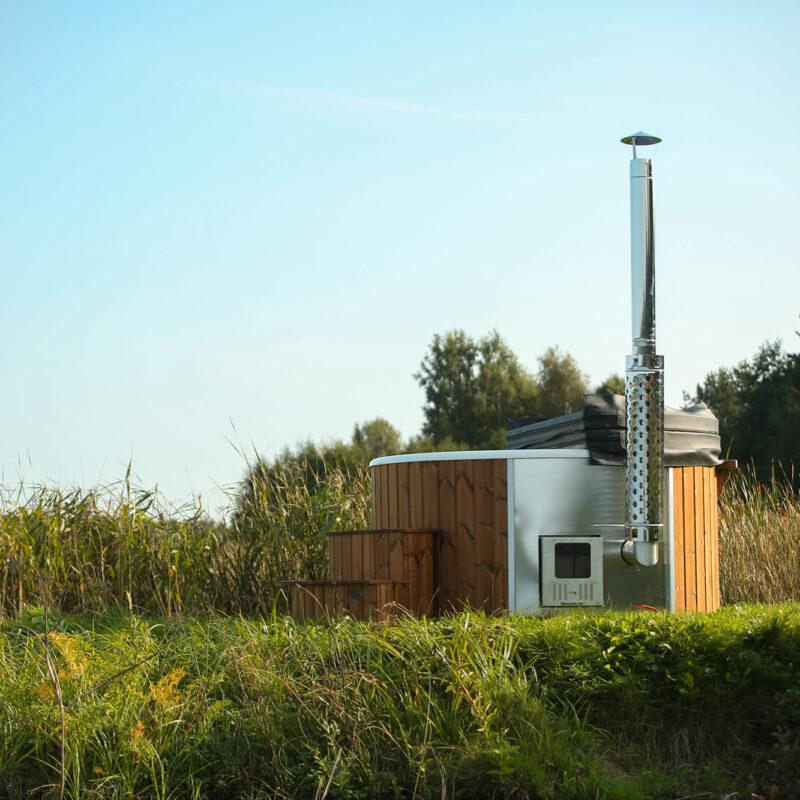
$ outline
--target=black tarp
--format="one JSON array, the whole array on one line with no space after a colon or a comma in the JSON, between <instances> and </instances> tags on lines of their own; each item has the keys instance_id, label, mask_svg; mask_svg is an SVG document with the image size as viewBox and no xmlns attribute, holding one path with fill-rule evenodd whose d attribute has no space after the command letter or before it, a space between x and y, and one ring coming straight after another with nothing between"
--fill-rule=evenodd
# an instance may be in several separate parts
<instances>
[{"instance_id":1,"label":"black tarp","mask_svg":"<svg viewBox=\"0 0 800 800\"><path fill-rule=\"evenodd\" d=\"M625 399L624 395L605 395L589 394L584 396L584 410L546 420L530 419L509 420L506 445L507 449L581 448L590 450L590 463L605 465L624 465L626 428ZM664 424L665 466L712 466L722 464L718 420L703 402L689 408L681 410L665 407Z\"/></svg>"}]
</instances>

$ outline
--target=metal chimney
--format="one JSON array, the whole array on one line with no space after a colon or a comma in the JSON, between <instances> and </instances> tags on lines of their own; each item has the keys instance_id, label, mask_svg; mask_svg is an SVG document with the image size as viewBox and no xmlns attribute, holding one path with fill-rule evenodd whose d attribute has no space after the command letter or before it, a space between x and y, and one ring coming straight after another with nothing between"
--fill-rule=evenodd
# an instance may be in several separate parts
<instances>
[{"instance_id":1,"label":"metal chimney","mask_svg":"<svg viewBox=\"0 0 800 800\"><path fill-rule=\"evenodd\" d=\"M633 554L636 561L643 566L654 566L658 561L658 544L664 524L663 496L664 492L663 449L664 445L663 392L663 358L656 354L655 335L655 272L653 216L652 159L637 158L636 147L655 144L662 141L657 137L640 132L620 140L634 149L630 164L631 252L632 325L633 353L627 358L626 381L627 426L626 431L626 517L625 526L628 539L633 542Z\"/></svg>"}]
</instances>

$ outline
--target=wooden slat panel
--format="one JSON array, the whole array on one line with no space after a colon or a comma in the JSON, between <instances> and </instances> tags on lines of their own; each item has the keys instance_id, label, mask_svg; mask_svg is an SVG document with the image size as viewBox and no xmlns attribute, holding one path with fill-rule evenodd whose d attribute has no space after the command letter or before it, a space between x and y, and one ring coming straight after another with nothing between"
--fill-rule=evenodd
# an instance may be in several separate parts
<instances>
[{"instance_id":1,"label":"wooden slat panel","mask_svg":"<svg viewBox=\"0 0 800 800\"><path fill-rule=\"evenodd\" d=\"M457 609L458 589L458 575L456 561L458 554L456 507L455 466L457 462L451 461L437 462L439 471L438 490L439 529L441 533L438 541L439 547L437 556L439 594L437 604L439 612L447 612Z\"/></svg>"},{"instance_id":2,"label":"wooden slat panel","mask_svg":"<svg viewBox=\"0 0 800 800\"><path fill-rule=\"evenodd\" d=\"M389 511L390 505L390 479L391 465L384 465L379 468L381 471L381 476L380 519L375 528L382 529L390 528L390 515Z\"/></svg>"},{"instance_id":3,"label":"wooden slat panel","mask_svg":"<svg viewBox=\"0 0 800 800\"><path fill-rule=\"evenodd\" d=\"M388 576L391 580L400 581L404 579L404 557L405 535L402 531L395 530L388 534L389 559L388 560ZM398 594L398 600L404 607L408 607L407 587L403 587Z\"/></svg>"},{"instance_id":4,"label":"wooden slat panel","mask_svg":"<svg viewBox=\"0 0 800 800\"><path fill-rule=\"evenodd\" d=\"M494 529L495 533L494 552L494 580L492 596L493 600L492 610L508 609L508 497L507 460L496 460L493 467L494 481Z\"/></svg>"},{"instance_id":5,"label":"wooden slat panel","mask_svg":"<svg viewBox=\"0 0 800 800\"><path fill-rule=\"evenodd\" d=\"M686 584L686 611L697 611L696 539L694 525L695 525L694 478L693 471L691 467L683 469L684 521L685 580Z\"/></svg>"},{"instance_id":6,"label":"wooden slat panel","mask_svg":"<svg viewBox=\"0 0 800 800\"><path fill-rule=\"evenodd\" d=\"M719 494L718 492L712 504L711 503L712 531L712 545L713 553L712 557L713 573L713 582L715 602L715 609L721 608L721 593L720 580L719 557L719 529L718 502Z\"/></svg>"},{"instance_id":7,"label":"wooden slat panel","mask_svg":"<svg viewBox=\"0 0 800 800\"><path fill-rule=\"evenodd\" d=\"M431 526L426 526L423 513L423 485L422 466L421 462L413 462L408 465L409 469L408 483L409 489L409 507L408 528L422 528Z\"/></svg>"},{"instance_id":8,"label":"wooden slat panel","mask_svg":"<svg viewBox=\"0 0 800 800\"><path fill-rule=\"evenodd\" d=\"M370 467L371 498L371 505L372 525L376 528L380 527L379 512L379 497L381 492L380 471L380 467Z\"/></svg>"},{"instance_id":9,"label":"wooden slat panel","mask_svg":"<svg viewBox=\"0 0 800 800\"><path fill-rule=\"evenodd\" d=\"M388 550L388 533L381 532L374 535L372 540L374 551L373 561L374 567L374 577L377 579L388 579L389 575Z\"/></svg>"},{"instance_id":10,"label":"wooden slat panel","mask_svg":"<svg viewBox=\"0 0 800 800\"><path fill-rule=\"evenodd\" d=\"M439 502L439 483L440 479L438 462L421 462L421 471L423 491L423 517L421 527L440 530Z\"/></svg>"},{"instance_id":11,"label":"wooden slat panel","mask_svg":"<svg viewBox=\"0 0 800 800\"><path fill-rule=\"evenodd\" d=\"M456 531L457 607L472 605L477 607L476 586L476 570L477 558L475 528L475 498L474 465L472 461L456 461L455 485L456 489Z\"/></svg>"},{"instance_id":12,"label":"wooden slat panel","mask_svg":"<svg viewBox=\"0 0 800 800\"><path fill-rule=\"evenodd\" d=\"M330 609L330 616L342 616L347 611L347 603L348 587L342 583L338 583L333 586L333 595L334 597L332 605Z\"/></svg>"},{"instance_id":13,"label":"wooden slat panel","mask_svg":"<svg viewBox=\"0 0 800 800\"><path fill-rule=\"evenodd\" d=\"M291 604L291 616L297 620L302 620L305 615L302 594L299 586L293 585L291 588L291 595L292 599Z\"/></svg>"},{"instance_id":14,"label":"wooden slat panel","mask_svg":"<svg viewBox=\"0 0 800 800\"><path fill-rule=\"evenodd\" d=\"M475 493L475 539L476 553L474 606L490 612L493 608L494 565L496 537L494 513L494 460L482 460L475 463L474 471Z\"/></svg>"},{"instance_id":15,"label":"wooden slat panel","mask_svg":"<svg viewBox=\"0 0 800 800\"><path fill-rule=\"evenodd\" d=\"M408 599L408 607L411 612L418 615L431 613L433 597L433 532L411 532L405 534L404 573L406 584L406 595Z\"/></svg>"},{"instance_id":16,"label":"wooden slat panel","mask_svg":"<svg viewBox=\"0 0 800 800\"><path fill-rule=\"evenodd\" d=\"M370 534L353 533L349 534L350 544L350 562L351 566L350 573L350 579L355 580L359 580L364 578L364 570L362 558L362 544L364 539L369 537Z\"/></svg>"},{"instance_id":17,"label":"wooden slat panel","mask_svg":"<svg viewBox=\"0 0 800 800\"><path fill-rule=\"evenodd\" d=\"M342 545L341 544L342 554L342 567L340 580L350 580L354 577L352 573L353 561L352 553L353 535L349 532L341 535Z\"/></svg>"},{"instance_id":18,"label":"wooden slat panel","mask_svg":"<svg viewBox=\"0 0 800 800\"><path fill-rule=\"evenodd\" d=\"M362 578L367 579L373 579L378 577L375 573L375 554L374 550L375 534L372 532L361 537L362 567Z\"/></svg>"},{"instance_id":19,"label":"wooden slat panel","mask_svg":"<svg viewBox=\"0 0 800 800\"><path fill-rule=\"evenodd\" d=\"M336 536L338 545L337 550L337 554L338 564L336 568L336 580L340 581L348 579L347 571L349 564L348 534Z\"/></svg>"},{"instance_id":20,"label":"wooden slat panel","mask_svg":"<svg viewBox=\"0 0 800 800\"><path fill-rule=\"evenodd\" d=\"M303 608L303 619L309 619L313 617L312 604L311 598L309 598L309 592L302 588L301 593Z\"/></svg>"},{"instance_id":21,"label":"wooden slat panel","mask_svg":"<svg viewBox=\"0 0 800 800\"><path fill-rule=\"evenodd\" d=\"M675 582L675 606L677 612L686 610L685 558L685 534L683 488L683 469L676 468L672 470L673 482L673 551Z\"/></svg>"},{"instance_id":22,"label":"wooden slat panel","mask_svg":"<svg viewBox=\"0 0 800 800\"><path fill-rule=\"evenodd\" d=\"M407 462L397 464L397 472L398 494L397 527L404 528L408 528L412 527L410 523L411 512L410 505L409 466Z\"/></svg>"},{"instance_id":23,"label":"wooden slat panel","mask_svg":"<svg viewBox=\"0 0 800 800\"><path fill-rule=\"evenodd\" d=\"M388 621L392 618L393 612L392 604L394 600L394 594L388 585L379 585L377 589L376 603L377 609L376 615L378 620L382 622Z\"/></svg>"},{"instance_id":24,"label":"wooden slat panel","mask_svg":"<svg viewBox=\"0 0 800 800\"><path fill-rule=\"evenodd\" d=\"M713 601L711 595L710 554L709 550L710 540L709 532L710 520L710 511L708 501L708 488L709 484L707 468L703 467L698 467L700 474L699 478L702 514L700 525L702 532L703 596L703 606L698 609L707 612L712 609Z\"/></svg>"},{"instance_id":25,"label":"wooden slat panel","mask_svg":"<svg viewBox=\"0 0 800 800\"><path fill-rule=\"evenodd\" d=\"M387 476L387 490L389 502L388 513L388 528L395 529L399 527L399 468L400 464L391 464Z\"/></svg>"},{"instance_id":26,"label":"wooden slat panel","mask_svg":"<svg viewBox=\"0 0 800 800\"><path fill-rule=\"evenodd\" d=\"M351 617L358 620L363 619L363 597L365 586L355 584L347 587L347 600L349 613Z\"/></svg>"},{"instance_id":27,"label":"wooden slat panel","mask_svg":"<svg viewBox=\"0 0 800 800\"><path fill-rule=\"evenodd\" d=\"M416 553L417 567L418 595L419 599L418 614L433 614L435 598L434 594L435 590L434 579L434 533L429 533L419 536L420 544Z\"/></svg>"},{"instance_id":28,"label":"wooden slat panel","mask_svg":"<svg viewBox=\"0 0 800 800\"><path fill-rule=\"evenodd\" d=\"M369 591L365 596L364 607L364 619L376 618L380 607L379 594L380 586L375 585L368 587Z\"/></svg>"},{"instance_id":29,"label":"wooden slat panel","mask_svg":"<svg viewBox=\"0 0 800 800\"><path fill-rule=\"evenodd\" d=\"M705 550L705 527L703 473L703 467L696 466L692 468L694 485L694 513L695 548L696 570L697 604L697 611L706 611L706 573Z\"/></svg>"},{"instance_id":30,"label":"wooden slat panel","mask_svg":"<svg viewBox=\"0 0 800 800\"><path fill-rule=\"evenodd\" d=\"M706 591L707 611L712 612L718 610L716 583L716 574L715 563L717 556L717 545L715 521L713 512L717 502L716 474L714 468L704 468L704 516L705 538L706 569L707 581Z\"/></svg>"},{"instance_id":31,"label":"wooden slat panel","mask_svg":"<svg viewBox=\"0 0 800 800\"><path fill-rule=\"evenodd\" d=\"M718 500L716 476L716 470L707 471L709 499L708 505L709 517L709 524L707 538L709 545L709 562L711 579L710 592L712 605L710 610L715 611L719 609L718 587L718 533L717 520L715 512Z\"/></svg>"},{"instance_id":32,"label":"wooden slat panel","mask_svg":"<svg viewBox=\"0 0 800 800\"><path fill-rule=\"evenodd\" d=\"M336 550L338 546L335 536L328 536L328 569L327 576L328 580L332 580L336 579L336 572L338 561Z\"/></svg>"},{"instance_id":33,"label":"wooden slat panel","mask_svg":"<svg viewBox=\"0 0 800 800\"><path fill-rule=\"evenodd\" d=\"M404 540L402 573L406 584L404 591L407 609L413 614L419 614L420 600L419 567L418 551L425 535L411 532L403 533Z\"/></svg>"}]
</instances>

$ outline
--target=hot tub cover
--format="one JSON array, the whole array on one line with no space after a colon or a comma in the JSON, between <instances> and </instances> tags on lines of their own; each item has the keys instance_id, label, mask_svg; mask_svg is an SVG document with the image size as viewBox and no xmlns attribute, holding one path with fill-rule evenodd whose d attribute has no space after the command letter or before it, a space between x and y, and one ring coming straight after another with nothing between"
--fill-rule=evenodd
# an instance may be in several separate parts
<instances>
[{"instance_id":1,"label":"hot tub cover","mask_svg":"<svg viewBox=\"0 0 800 800\"><path fill-rule=\"evenodd\" d=\"M584 410L549 419L509 419L506 441L506 449L538 449L581 448L589 450L591 464L625 466L626 411L624 395L586 394L584 398ZM665 447L664 460L665 466L714 466L722 463L718 420L703 402L683 410L665 407Z\"/></svg>"}]
</instances>

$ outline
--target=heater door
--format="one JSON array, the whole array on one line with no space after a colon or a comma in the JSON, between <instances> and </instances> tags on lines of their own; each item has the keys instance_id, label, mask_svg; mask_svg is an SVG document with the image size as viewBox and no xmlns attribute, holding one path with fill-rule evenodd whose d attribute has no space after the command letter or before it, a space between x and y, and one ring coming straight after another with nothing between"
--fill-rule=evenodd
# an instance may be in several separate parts
<instances>
[{"instance_id":1,"label":"heater door","mask_svg":"<svg viewBox=\"0 0 800 800\"><path fill-rule=\"evenodd\" d=\"M541 603L542 607L576 606L603 606L603 544L601 536L540 536L539 540L540 544L540 569Z\"/></svg>"}]
</instances>

